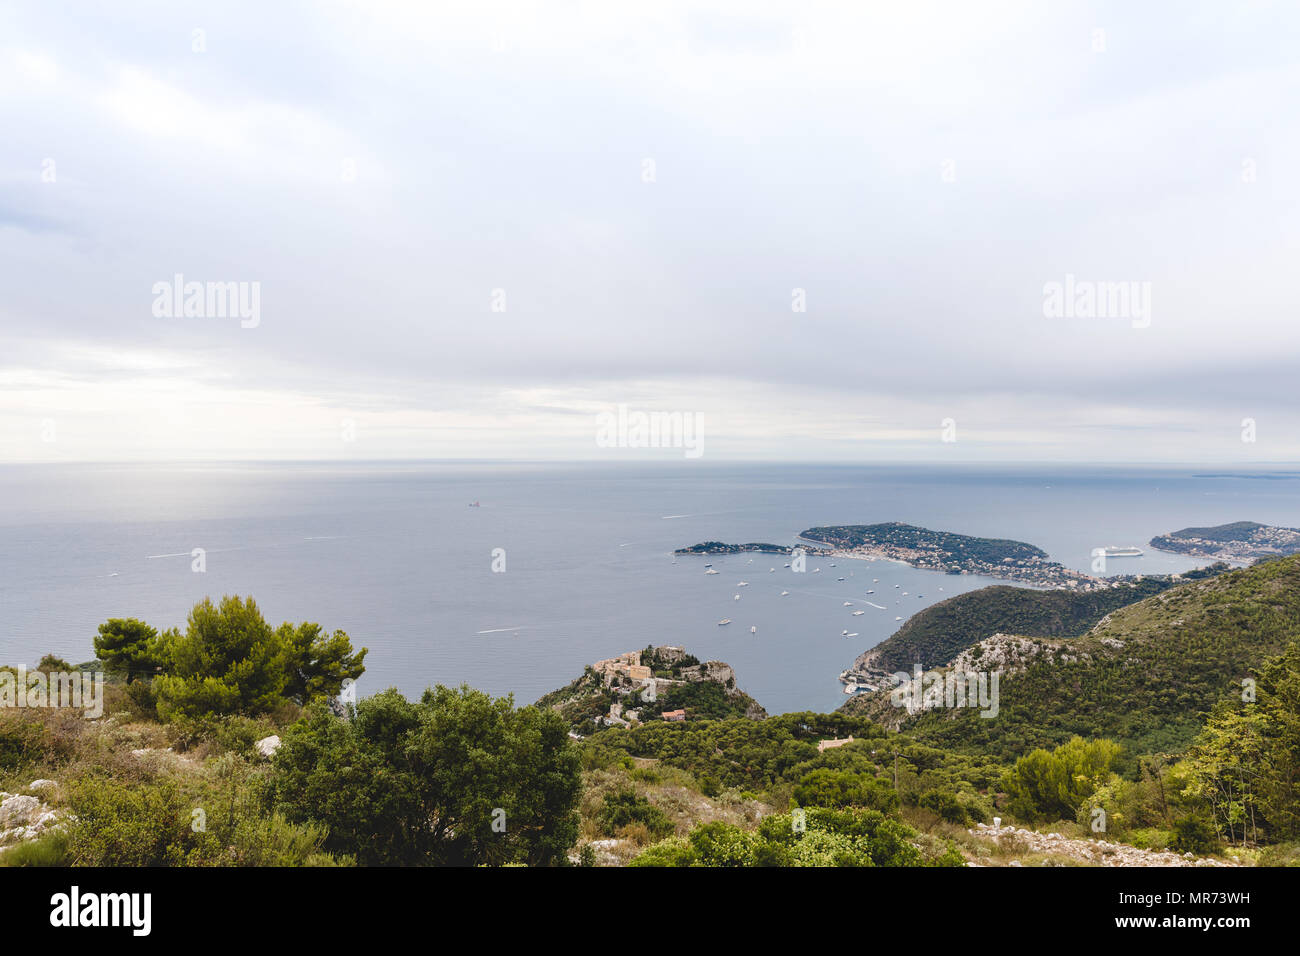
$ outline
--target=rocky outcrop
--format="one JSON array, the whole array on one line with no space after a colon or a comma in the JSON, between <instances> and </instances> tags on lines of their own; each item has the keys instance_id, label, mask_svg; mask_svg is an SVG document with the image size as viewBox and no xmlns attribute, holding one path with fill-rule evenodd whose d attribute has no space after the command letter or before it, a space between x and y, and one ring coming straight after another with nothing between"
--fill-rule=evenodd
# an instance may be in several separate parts
<instances>
[{"instance_id":1,"label":"rocky outcrop","mask_svg":"<svg viewBox=\"0 0 1300 956\"><path fill-rule=\"evenodd\" d=\"M277 735L271 735L256 742L254 746L260 756L267 759L271 758L281 746L281 738Z\"/></svg>"},{"instance_id":2,"label":"rocky outcrop","mask_svg":"<svg viewBox=\"0 0 1300 956\"><path fill-rule=\"evenodd\" d=\"M38 797L23 794L15 795L0 791L0 848L37 837L56 824L59 818L59 812L48 806ZM56 786L52 780L35 781L30 789L44 790L48 787L37 787L36 783Z\"/></svg>"},{"instance_id":3,"label":"rocky outcrop","mask_svg":"<svg viewBox=\"0 0 1300 956\"><path fill-rule=\"evenodd\" d=\"M1017 636L997 633L958 654L948 666L959 671L1001 671L1005 673L1013 673L1024 670L1029 663L1039 658L1067 662L1089 657L1067 650L1069 642Z\"/></svg>"},{"instance_id":4,"label":"rocky outcrop","mask_svg":"<svg viewBox=\"0 0 1300 956\"><path fill-rule=\"evenodd\" d=\"M691 682L711 681L723 685L730 692L736 692L735 672L731 666L723 662L715 661L708 661L701 664L680 668L681 679Z\"/></svg>"},{"instance_id":5,"label":"rocky outcrop","mask_svg":"<svg viewBox=\"0 0 1300 956\"><path fill-rule=\"evenodd\" d=\"M1070 839L1057 833L1045 834L1009 826L978 825L969 831L973 836L990 838L1001 844L1005 841L1014 841L1027 854L1037 854L1063 857L1082 864L1111 867L1232 867L1240 864L1168 851L1146 850L1129 845L1101 840ZM1022 865L1018 860L1008 864L1014 866Z\"/></svg>"}]
</instances>

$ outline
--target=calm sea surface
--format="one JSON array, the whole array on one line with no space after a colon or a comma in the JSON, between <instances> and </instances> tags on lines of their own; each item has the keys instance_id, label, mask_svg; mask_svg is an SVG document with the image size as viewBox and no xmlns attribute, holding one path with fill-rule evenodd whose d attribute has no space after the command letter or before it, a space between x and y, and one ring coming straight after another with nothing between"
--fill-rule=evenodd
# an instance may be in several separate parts
<instances>
[{"instance_id":1,"label":"calm sea surface","mask_svg":"<svg viewBox=\"0 0 1300 956\"><path fill-rule=\"evenodd\" d=\"M735 666L740 684L771 712L833 709L844 699L836 676L862 651L889 636L911 613L948 596L994 582L925 572L886 562L809 560L809 574L792 574L775 555L673 559L672 549L705 540L790 542L807 526L896 520L972 535L1013 538L1039 545L1061 563L1087 571L1094 546L1135 544L1148 550L1142 558L1110 561L1110 572L1168 572L1203 564L1145 548L1152 535L1188 526L1246 520L1300 527L1300 472L1199 469L716 464L684 461L622 465L459 463L0 467L0 663L33 663L47 651L77 662L91 658L94 628L107 617L138 616L159 627L183 626L187 610L206 595L253 594L270 620L315 620L371 649L363 694L394 686L413 696L434 683L470 685L526 703L576 677L588 662L653 643L679 643L699 657L722 659ZM194 548L206 549L206 573L191 571ZM505 573L493 573L493 549L504 549Z\"/></svg>"}]
</instances>

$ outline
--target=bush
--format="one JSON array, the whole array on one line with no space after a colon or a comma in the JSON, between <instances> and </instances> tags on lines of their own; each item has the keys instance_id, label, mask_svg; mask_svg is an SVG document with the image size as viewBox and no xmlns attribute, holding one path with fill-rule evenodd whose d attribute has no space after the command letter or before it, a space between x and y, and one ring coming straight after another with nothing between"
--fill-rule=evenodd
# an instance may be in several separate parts
<instances>
[{"instance_id":1,"label":"bush","mask_svg":"<svg viewBox=\"0 0 1300 956\"><path fill-rule=\"evenodd\" d=\"M1189 815L1175 821L1173 831L1173 848L1179 852L1189 852L1199 855L1203 855L1215 852L1220 846L1219 836L1215 827L1206 820Z\"/></svg>"},{"instance_id":2,"label":"bush","mask_svg":"<svg viewBox=\"0 0 1300 956\"><path fill-rule=\"evenodd\" d=\"M207 834L196 833L190 828L191 812L174 784L137 783L128 787L113 779L89 777L77 781L68 790L68 802L72 817L68 823L68 854L74 864L92 866L156 866L181 865Z\"/></svg>"},{"instance_id":3,"label":"bush","mask_svg":"<svg viewBox=\"0 0 1300 956\"><path fill-rule=\"evenodd\" d=\"M364 865L473 865L523 862L534 865L564 864L578 834L577 804L581 788L579 762L563 719L553 711L514 707L511 698L496 699L467 687L454 690L439 686L412 703L394 689L360 701L351 719L341 719L319 705L282 733L282 745L272 760L267 792L274 808L293 824L315 823L329 828L325 845L335 853L354 855Z\"/></svg>"},{"instance_id":4,"label":"bush","mask_svg":"<svg viewBox=\"0 0 1300 956\"><path fill-rule=\"evenodd\" d=\"M966 808L953 793L934 789L923 793L918 800L918 806L932 811L946 822L959 825L965 825L969 823L969 814Z\"/></svg>"},{"instance_id":5,"label":"bush","mask_svg":"<svg viewBox=\"0 0 1300 956\"><path fill-rule=\"evenodd\" d=\"M867 774L833 770L822 768L805 775L795 787L793 797L801 807L842 808L852 806L891 812L897 809L899 804L898 796L889 783Z\"/></svg>"},{"instance_id":6,"label":"bush","mask_svg":"<svg viewBox=\"0 0 1300 956\"><path fill-rule=\"evenodd\" d=\"M610 836L617 835L619 830L634 824L643 826L647 834L656 839L661 839L675 832L675 825L666 814L643 797L628 788L606 796L595 818L603 833Z\"/></svg>"},{"instance_id":7,"label":"bush","mask_svg":"<svg viewBox=\"0 0 1300 956\"><path fill-rule=\"evenodd\" d=\"M1128 834L1128 842L1137 848L1161 851L1168 849L1175 836L1172 832L1158 828L1151 827L1135 829Z\"/></svg>"},{"instance_id":8,"label":"bush","mask_svg":"<svg viewBox=\"0 0 1300 956\"><path fill-rule=\"evenodd\" d=\"M19 770L45 758L47 754L45 729L43 725L34 721L25 719L22 715L0 712L0 772L11 772Z\"/></svg>"},{"instance_id":9,"label":"bush","mask_svg":"<svg viewBox=\"0 0 1300 956\"><path fill-rule=\"evenodd\" d=\"M631 861L632 866L713 866L718 867L797 866L964 866L960 853L950 842L924 852L915 845L918 833L906 825L875 810L832 810L816 808L801 813L773 815L762 820L757 831L745 831L734 825L718 822L696 826L687 839L671 838L648 848Z\"/></svg>"},{"instance_id":10,"label":"bush","mask_svg":"<svg viewBox=\"0 0 1300 956\"><path fill-rule=\"evenodd\" d=\"M1293 843L1275 845L1264 850L1260 855L1258 862L1258 866L1277 867L1300 867L1300 844Z\"/></svg>"},{"instance_id":11,"label":"bush","mask_svg":"<svg viewBox=\"0 0 1300 956\"><path fill-rule=\"evenodd\" d=\"M1011 798L1010 808L1018 817L1030 821L1051 821L1076 818L1080 807L1111 777L1111 767L1120 754L1120 747L1109 740L1086 741L1078 736L1053 750L1037 749L1017 760L1004 779L1004 788Z\"/></svg>"}]
</instances>

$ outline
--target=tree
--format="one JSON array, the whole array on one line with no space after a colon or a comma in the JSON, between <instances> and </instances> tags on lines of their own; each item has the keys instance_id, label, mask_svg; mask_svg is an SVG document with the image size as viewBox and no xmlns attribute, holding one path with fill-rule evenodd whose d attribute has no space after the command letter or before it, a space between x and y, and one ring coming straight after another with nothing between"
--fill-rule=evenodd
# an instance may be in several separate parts
<instances>
[{"instance_id":1,"label":"tree","mask_svg":"<svg viewBox=\"0 0 1300 956\"><path fill-rule=\"evenodd\" d=\"M360 701L352 719L341 719L318 705L282 734L282 745L273 759L269 793L276 809L292 822L315 822L329 827L328 848L357 856L362 864L496 865L517 862L540 866L562 863L577 837L576 807L581 787L579 759L568 738L567 725L558 714L533 708L514 709L511 697L496 699L467 687L452 690L439 685L413 704L393 689Z\"/></svg>"},{"instance_id":2,"label":"tree","mask_svg":"<svg viewBox=\"0 0 1300 956\"><path fill-rule=\"evenodd\" d=\"M162 649L158 632L146 623L135 618L121 619L114 618L100 625L93 642L96 655L110 674L123 677L128 684L137 678L153 676L161 662Z\"/></svg>"},{"instance_id":3,"label":"tree","mask_svg":"<svg viewBox=\"0 0 1300 956\"><path fill-rule=\"evenodd\" d=\"M341 630L328 635L318 623L284 624L273 631L252 598L226 597L215 606L209 598L192 608L185 634L172 631L144 642L162 670L153 685L159 715L165 720L235 714L252 715L267 712L289 699L301 703L338 695L344 680L358 678L364 671L365 647L354 654L348 635ZM153 631L141 622L132 622L136 636Z\"/></svg>"},{"instance_id":4,"label":"tree","mask_svg":"<svg viewBox=\"0 0 1300 956\"><path fill-rule=\"evenodd\" d=\"M1191 778L1186 791L1207 801L1216 824L1234 841L1259 838L1261 831L1279 841L1300 837L1300 641L1294 641L1282 655L1267 660L1259 667L1254 701L1241 701L1239 693L1215 707L1187 757Z\"/></svg>"},{"instance_id":5,"label":"tree","mask_svg":"<svg viewBox=\"0 0 1300 956\"><path fill-rule=\"evenodd\" d=\"M1078 736L1053 750L1037 749L1019 759L1004 780L1004 788L1011 798L1011 809L1023 818L1030 820L1075 819L1080 806L1109 778L1112 766L1122 749L1110 740L1085 741Z\"/></svg>"},{"instance_id":6,"label":"tree","mask_svg":"<svg viewBox=\"0 0 1300 956\"><path fill-rule=\"evenodd\" d=\"M363 662L368 650L364 648L354 654L348 635L340 629L329 635L318 624L305 622L295 627L288 623L283 624L277 633L284 649L286 673L285 695L301 703L338 696L345 679L356 680L365 670Z\"/></svg>"},{"instance_id":7,"label":"tree","mask_svg":"<svg viewBox=\"0 0 1300 956\"><path fill-rule=\"evenodd\" d=\"M208 598L192 609L185 634L173 634L168 647L166 672L154 682L160 716L167 720L175 716L197 717L236 713L250 714L267 712L281 702L287 679L281 642L266 622L253 599L225 596L217 606Z\"/></svg>"},{"instance_id":8,"label":"tree","mask_svg":"<svg viewBox=\"0 0 1300 956\"><path fill-rule=\"evenodd\" d=\"M897 809L899 801L896 793L887 782L863 773L855 773L822 768L814 770L802 778L794 790L794 798L800 806L836 808L855 806L891 812Z\"/></svg>"}]
</instances>

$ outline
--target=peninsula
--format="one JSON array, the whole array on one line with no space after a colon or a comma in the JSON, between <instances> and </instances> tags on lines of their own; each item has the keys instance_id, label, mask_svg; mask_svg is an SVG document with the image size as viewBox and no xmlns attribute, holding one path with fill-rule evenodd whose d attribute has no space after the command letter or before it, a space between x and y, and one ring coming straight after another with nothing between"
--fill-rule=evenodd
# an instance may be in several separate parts
<instances>
[{"instance_id":1,"label":"peninsula","mask_svg":"<svg viewBox=\"0 0 1300 956\"><path fill-rule=\"evenodd\" d=\"M1300 529L1272 526L1250 521L1239 521L1211 527L1190 527L1152 538L1149 546L1162 551L1235 562L1248 562L1263 558L1277 557L1300 553Z\"/></svg>"},{"instance_id":2,"label":"peninsula","mask_svg":"<svg viewBox=\"0 0 1300 956\"><path fill-rule=\"evenodd\" d=\"M886 522L881 524L816 527L801 532L800 538L831 547L833 556L864 559L880 558L899 561L920 569L939 571L950 574L974 574L1014 581L1034 586L1087 591L1111 587L1115 579L1096 578L1049 560L1046 552L1030 544L1014 540L984 538L932 530L898 522Z\"/></svg>"}]
</instances>

